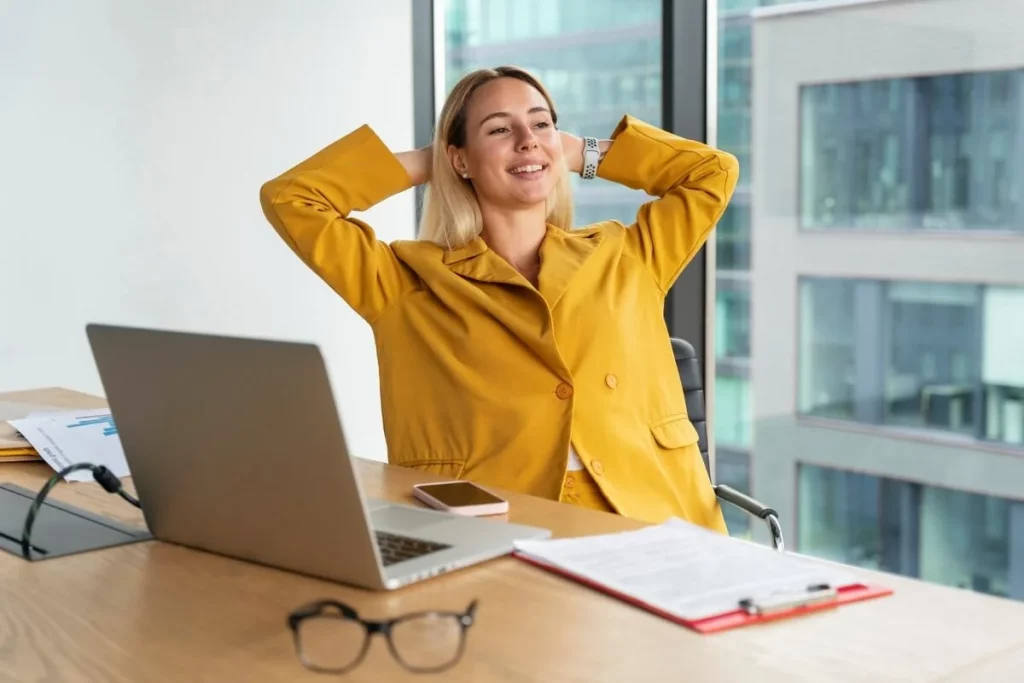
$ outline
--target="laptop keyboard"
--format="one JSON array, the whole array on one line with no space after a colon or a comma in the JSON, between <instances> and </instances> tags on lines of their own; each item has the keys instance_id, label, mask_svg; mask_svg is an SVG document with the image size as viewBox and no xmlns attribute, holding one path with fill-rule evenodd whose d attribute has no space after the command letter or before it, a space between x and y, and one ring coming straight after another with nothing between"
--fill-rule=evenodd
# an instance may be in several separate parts
<instances>
[{"instance_id":1,"label":"laptop keyboard","mask_svg":"<svg viewBox=\"0 0 1024 683\"><path fill-rule=\"evenodd\" d=\"M383 564L387 566L449 548L450 545L403 536L378 530L375 533Z\"/></svg>"}]
</instances>

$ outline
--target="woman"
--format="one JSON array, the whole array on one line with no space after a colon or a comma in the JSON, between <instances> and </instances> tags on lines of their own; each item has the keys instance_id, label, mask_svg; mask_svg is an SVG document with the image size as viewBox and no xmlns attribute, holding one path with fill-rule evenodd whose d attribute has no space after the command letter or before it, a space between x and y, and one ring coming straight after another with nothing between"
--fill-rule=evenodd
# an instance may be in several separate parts
<instances>
[{"instance_id":1,"label":"woman","mask_svg":"<svg viewBox=\"0 0 1024 683\"><path fill-rule=\"evenodd\" d=\"M512 66L471 72L454 87L442 110L435 141L429 148L393 154L368 126L361 127L262 187L261 201L266 217L296 254L372 326L377 345L384 426L391 463L657 522L676 516L724 533L725 525L697 447L697 435L689 421L663 315L664 298L675 279L705 241L731 197L739 173L736 158L699 143L681 139L626 115L609 140L587 142L557 130L555 108L547 91L529 74ZM595 174L660 198L642 206L632 227L611 221L573 231L568 172L591 176ZM379 242L369 226L349 215L424 182L428 187L419 241Z\"/></svg>"}]
</instances>

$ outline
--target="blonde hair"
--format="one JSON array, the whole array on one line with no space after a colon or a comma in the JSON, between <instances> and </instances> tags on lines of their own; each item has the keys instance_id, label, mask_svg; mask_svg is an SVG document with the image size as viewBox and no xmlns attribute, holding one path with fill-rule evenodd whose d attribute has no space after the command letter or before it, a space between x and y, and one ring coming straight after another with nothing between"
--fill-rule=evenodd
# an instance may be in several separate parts
<instances>
[{"instance_id":1,"label":"blonde hair","mask_svg":"<svg viewBox=\"0 0 1024 683\"><path fill-rule=\"evenodd\" d=\"M480 86L500 78L515 78L535 88L545 99L551 112L553 123L557 125L557 117L551 96L539 81L525 70L512 66L502 66L492 69L477 69L463 76L450 92L441 111L433 142L433 155L431 177L425 188L423 208L418 239L433 242L450 250L465 246L482 232L482 216L476 194L470 181L461 177L452 166L447 151L449 145L464 147L466 139L466 110L471 97ZM547 221L560 229L571 230L573 217L572 195L567 171L563 171L547 201Z\"/></svg>"}]
</instances>

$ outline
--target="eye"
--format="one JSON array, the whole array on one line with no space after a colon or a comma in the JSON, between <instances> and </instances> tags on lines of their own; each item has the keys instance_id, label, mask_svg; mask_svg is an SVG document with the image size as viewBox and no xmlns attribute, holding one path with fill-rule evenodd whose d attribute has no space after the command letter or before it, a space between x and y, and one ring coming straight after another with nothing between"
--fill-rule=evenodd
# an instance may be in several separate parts
<instances>
[{"instance_id":1,"label":"eye","mask_svg":"<svg viewBox=\"0 0 1024 683\"><path fill-rule=\"evenodd\" d=\"M508 127L500 127L490 131L489 135L493 135L506 132L508 131Z\"/></svg>"},{"instance_id":2,"label":"eye","mask_svg":"<svg viewBox=\"0 0 1024 683\"><path fill-rule=\"evenodd\" d=\"M547 128L551 126L550 122L544 121L541 122L537 124L536 123L536 127L541 128Z\"/></svg>"}]
</instances>

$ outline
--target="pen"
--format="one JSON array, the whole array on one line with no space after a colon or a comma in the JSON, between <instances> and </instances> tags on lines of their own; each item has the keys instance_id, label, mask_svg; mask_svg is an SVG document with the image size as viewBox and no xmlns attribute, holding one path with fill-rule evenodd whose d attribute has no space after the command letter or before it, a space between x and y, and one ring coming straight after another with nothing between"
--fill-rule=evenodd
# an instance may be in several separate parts
<instances>
[{"instance_id":1,"label":"pen","mask_svg":"<svg viewBox=\"0 0 1024 683\"><path fill-rule=\"evenodd\" d=\"M789 610L800 607L806 607L832 601L838 596L837 591L824 583L808 585L805 592L786 595L781 597L761 599L757 600L750 598L739 600L739 608L752 615L765 615Z\"/></svg>"}]
</instances>

